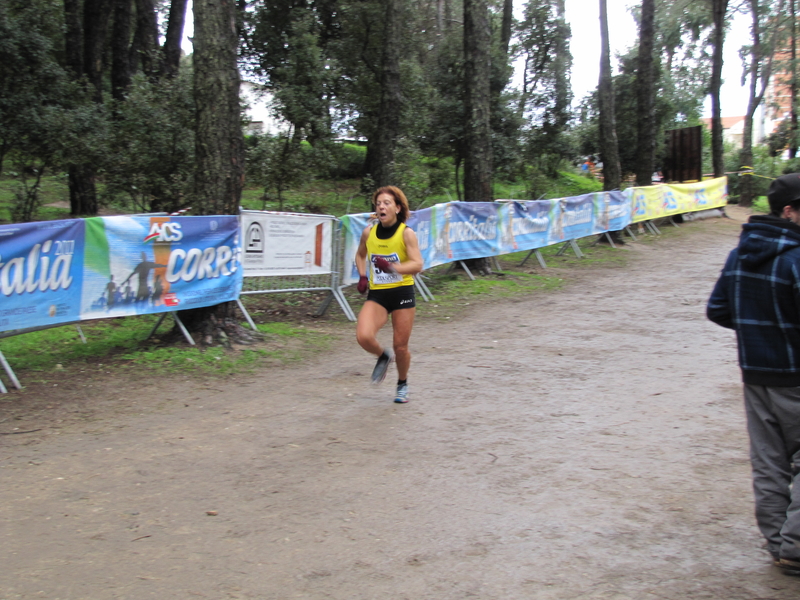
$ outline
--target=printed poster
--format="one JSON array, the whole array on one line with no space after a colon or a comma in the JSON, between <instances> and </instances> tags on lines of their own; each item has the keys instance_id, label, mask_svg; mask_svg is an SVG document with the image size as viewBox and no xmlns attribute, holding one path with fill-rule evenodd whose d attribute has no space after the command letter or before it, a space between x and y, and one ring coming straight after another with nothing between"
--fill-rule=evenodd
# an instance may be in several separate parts
<instances>
[{"instance_id":1,"label":"printed poster","mask_svg":"<svg viewBox=\"0 0 800 600\"><path fill-rule=\"evenodd\" d=\"M245 276L282 276L331 274L332 270L332 242L334 217L325 215L312 215L259 211L242 211L241 217L243 236L243 264Z\"/></svg>"},{"instance_id":2,"label":"printed poster","mask_svg":"<svg viewBox=\"0 0 800 600\"><path fill-rule=\"evenodd\" d=\"M84 222L80 220L60 220L31 223L0 225L0 327L0 331L5 331L52 325L80 320L80 303L83 275Z\"/></svg>"}]
</instances>

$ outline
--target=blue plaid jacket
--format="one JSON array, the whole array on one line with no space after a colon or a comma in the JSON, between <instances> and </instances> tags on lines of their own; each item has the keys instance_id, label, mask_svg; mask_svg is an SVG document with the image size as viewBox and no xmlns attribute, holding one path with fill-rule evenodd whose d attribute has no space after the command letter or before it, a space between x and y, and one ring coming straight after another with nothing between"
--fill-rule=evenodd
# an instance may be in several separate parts
<instances>
[{"instance_id":1,"label":"blue plaid jacket","mask_svg":"<svg viewBox=\"0 0 800 600\"><path fill-rule=\"evenodd\" d=\"M774 387L800 387L800 227L778 216L753 216L743 227L738 247L731 252L707 304L707 318L720 325L735 330L737 335L739 362L744 383Z\"/></svg>"}]
</instances>

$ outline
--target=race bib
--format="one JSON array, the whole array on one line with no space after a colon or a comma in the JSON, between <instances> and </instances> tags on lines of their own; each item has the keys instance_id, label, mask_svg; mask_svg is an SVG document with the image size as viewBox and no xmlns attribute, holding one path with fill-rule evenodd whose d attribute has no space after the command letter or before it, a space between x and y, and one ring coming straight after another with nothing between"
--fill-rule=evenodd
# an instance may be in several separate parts
<instances>
[{"instance_id":1,"label":"race bib","mask_svg":"<svg viewBox=\"0 0 800 600\"><path fill-rule=\"evenodd\" d=\"M372 285L382 285L399 283L403 281L403 275L398 273L384 272L377 267L374 262L375 258L382 257L390 263L400 263L398 254L394 253L389 255L378 255L372 254L371 259Z\"/></svg>"}]
</instances>

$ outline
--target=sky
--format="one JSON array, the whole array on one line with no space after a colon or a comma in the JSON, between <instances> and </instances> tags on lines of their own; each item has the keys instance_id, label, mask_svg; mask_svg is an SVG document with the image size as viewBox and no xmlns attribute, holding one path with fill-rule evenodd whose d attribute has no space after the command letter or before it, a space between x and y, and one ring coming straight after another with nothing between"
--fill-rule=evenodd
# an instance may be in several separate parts
<instances>
[{"instance_id":1,"label":"sky","mask_svg":"<svg viewBox=\"0 0 800 600\"><path fill-rule=\"evenodd\" d=\"M599 27L599 0L565 0L566 17L572 31L571 47L573 58L573 64L571 77L575 107L582 98L597 87L599 76L600 42ZM739 48L749 40L749 15L736 15L724 45L723 84L721 95L721 112L723 117L744 116L747 109L749 88L741 85L741 61L738 54ZM607 5L613 70L617 72L614 56L625 51L636 43L638 35L636 24L628 9L639 4L637 0L607 0ZM193 34L192 1L189 0L183 47L187 53L191 53L191 43L188 38ZM520 16L524 0L515 0L515 12ZM711 117L710 98L706 98L704 116Z\"/></svg>"}]
</instances>

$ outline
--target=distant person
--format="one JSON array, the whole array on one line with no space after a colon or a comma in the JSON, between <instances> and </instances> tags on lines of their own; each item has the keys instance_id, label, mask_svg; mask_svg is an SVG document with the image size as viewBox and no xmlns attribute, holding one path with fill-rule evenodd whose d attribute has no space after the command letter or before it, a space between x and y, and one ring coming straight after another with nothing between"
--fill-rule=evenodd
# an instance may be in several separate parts
<instances>
[{"instance_id":1,"label":"distant person","mask_svg":"<svg viewBox=\"0 0 800 600\"><path fill-rule=\"evenodd\" d=\"M595 177L595 160L593 156L589 156L585 161L582 166L582 170L584 174L590 177Z\"/></svg>"},{"instance_id":2,"label":"distant person","mask_svg":"<svg viewBox=\"0 0 800 600\"><path fill-rule=\"evenodd\" d=\"M405 225L410 212L406 197L400 189L393 186L386 186L378 189L373 195L372 202L378 222L365 228L362 233L355 260L359 275L358 290L362 294L368 291L368 296L358 316L357 329L357 340L360 346L378 358L372 374L372 382L377 384L383 381L392 360L396 360L398 379L394 403L407 403L409 399L409 388L407 379L411 358L408 346L415 316L414 275L422 270L423 262L415 232ZM391 316L393 332L393 354L381 346L377 339L377 334Z\"/></svg>"},{"instance_id":3,"label":"distant person","mask_svg":"<svg viewBox=\"0 0 800 600\"><path fill-rule=\"evenodd\" d=\"M137 276L138 280L137 292L135 300L137 303L142 302L147 302L150 296L150 290L148 282L148 278L151 270L158 268L166 267L166 265L160 264L147 260L146 252L141 251L141 262L135 267L133 271L119 286L125 286L132 277Z\"/></svg>"},{"instance_id":4,"label":"distant person","mask_svg":"<svg viewBox=\"0 0 800 600\"><path fill-rule=\"evenodd\" d=\"M161 304L160 300L164 290L162 282L162 278L156 274L154 282L152 298L152 302L153 306L157 306Z\"/></svg>"},{"instance_id":5,"label":"distant person","mask_svg":"<svg viewBox=\"0 0 800 600\"><path fill-rule=\"evenodd\" d=\"M109 275L109 281L106 285L105 290L107 300L106 300L105 304L109 310L114 306L115 302L117 287L114 281L114 275Z\"/></svg>"},{"instance_id":6,"label":"distant person","mask_svg":"<svg viewBox=\"0 0 800 600\"><path fill-rule=\"evenodd\" d=\"M800 173L781 176L773 181L768 192L770 215L753 215L743 227L738 247L730 253L707 305L707 316L712 321L737 333L738 355L744 387L744 399L749 437L756 519L775 565L791 575L800 575L800 405Z\"/></svg>"}]
</instances>

